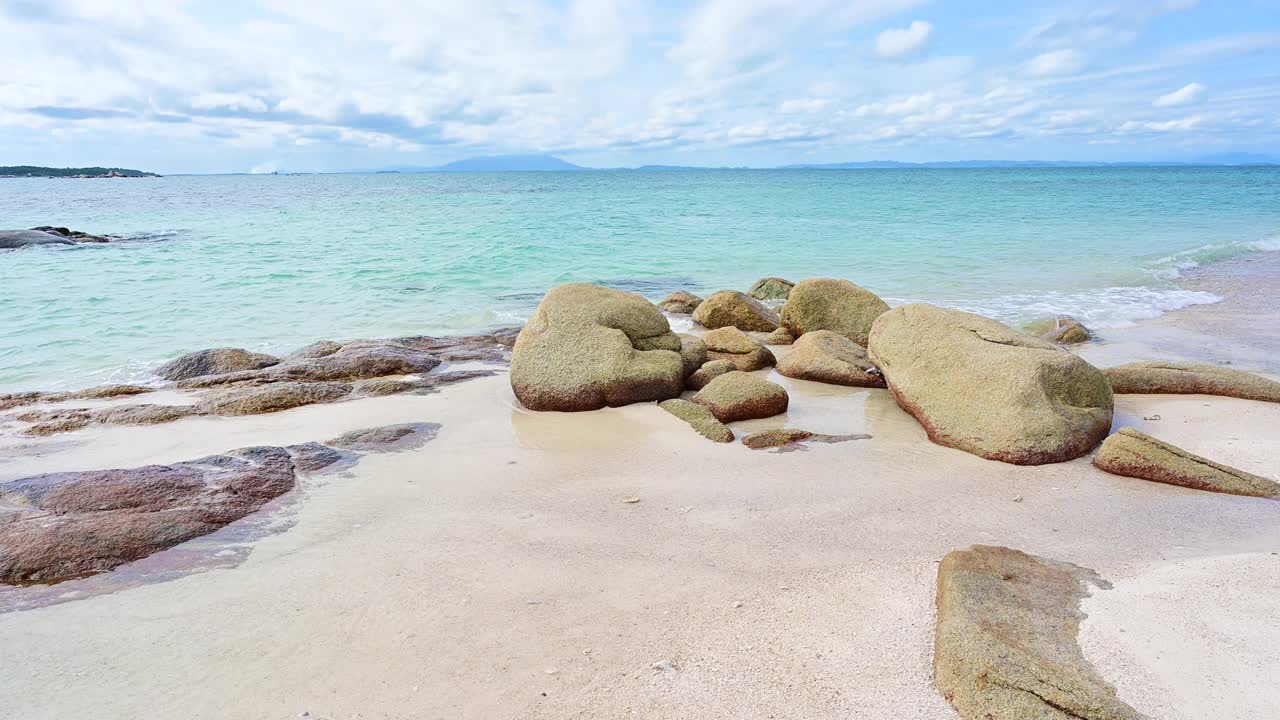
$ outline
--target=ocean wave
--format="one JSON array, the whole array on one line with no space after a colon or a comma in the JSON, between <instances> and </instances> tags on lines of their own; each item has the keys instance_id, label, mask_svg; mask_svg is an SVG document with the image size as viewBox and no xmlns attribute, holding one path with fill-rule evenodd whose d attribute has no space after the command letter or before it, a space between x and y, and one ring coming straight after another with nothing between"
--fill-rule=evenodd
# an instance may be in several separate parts
<instances>
[{"instance_id":1,"label":"ocean wave","mask_svg":"<svg viewBox=\"0 0 1280 720\"><path fill-rule=\"evenodd\" d=\"M1094 328L1105 329L1129 327L1142 320L1153 319L1169 312L1187 307L1221 302L1223 298L1208 292L1148 287L1109 287L1098 289L1067 291L1049 291L1032 294L1010 294L987 299L937 303L990 317L1015 326L1035 320L1062 315L1069 315ZM886 299L892 306L916 300Z\"/></svg>"},{"instance_id":2,"label":"ocean wave","mask_svg":"<svg viewBox=\"0 0 1280 720\"><path fill-rule=\"evenodd\" d=\"M1180 277L1183 271L1215 263L1258 252L1271 252L1280 251L1280 233L1272 233L1258 240L1208 244L1171 254L1151 261L1150 268L1157 277L1163 279L1174 279Z\"/></svg>"}]
</instances>

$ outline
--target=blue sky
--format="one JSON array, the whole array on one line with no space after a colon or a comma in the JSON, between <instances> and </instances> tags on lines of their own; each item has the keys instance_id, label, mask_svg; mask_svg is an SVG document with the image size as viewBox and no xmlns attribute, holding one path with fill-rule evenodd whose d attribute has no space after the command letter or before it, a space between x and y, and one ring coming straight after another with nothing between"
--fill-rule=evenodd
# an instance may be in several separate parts
<instances>
[{"instance_id":1,"label":"blue sky","mask_svg":"<svg viewBox=\"0 0 1280 720\"><path fill-rule=\"evenodd\" d=\"M169 172L328 171L440 163L479 154L546 151L592 167L649 164L751 165L858 160L1061 159L1094 160L1187 159L1229 151L1280 155L1280 0L1112 0L1066 3L893 0L708 0L700 2L489 0L0 0L0 43L7 51L0 77L0 164L115 165Z\"/></svg>"}]
</instances>

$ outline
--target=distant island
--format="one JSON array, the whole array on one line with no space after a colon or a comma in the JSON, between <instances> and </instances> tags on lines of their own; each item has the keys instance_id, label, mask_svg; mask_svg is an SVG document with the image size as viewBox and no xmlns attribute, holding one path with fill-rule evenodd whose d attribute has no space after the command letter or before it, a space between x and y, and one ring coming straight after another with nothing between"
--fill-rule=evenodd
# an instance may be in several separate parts
<instances>
[{"instance_id":1,"label":"distant island","mask_svg":"<svg viewBox=\"0 0 1280 720\"><path fill-rule=\"evenodd\" d=\"M57 168L34 166L0 166L0 178L34 178L38 177L55 178L126 178L159 177L159 175L132 169L120 168L89 167L75 168Z\"/></svg>"},{"instance_id":2,"label":"distant island","mask_svg":"<svg viewBox=\"0 0 1280 720\"><path fill-rule=\"evenodd\" d=\"M770 168L777 170L899 169L970 168L1056 168L1235 166L1265 166L1280 165L1280 158L1250 153L1226 153L1183 161L1133 161L1127 162L1012 160L979 160L912 162L878 160L812 164L791 164ZM668 165L648 165L632 168L624 167L604 168L580 166L552 155L540 154L519 154L473 157L435 166L392 166L365 172L387 173L466 172L629 171L726 170L742 170L753 169L746 167L715 167Z\"/></svg>"}]
</instances>

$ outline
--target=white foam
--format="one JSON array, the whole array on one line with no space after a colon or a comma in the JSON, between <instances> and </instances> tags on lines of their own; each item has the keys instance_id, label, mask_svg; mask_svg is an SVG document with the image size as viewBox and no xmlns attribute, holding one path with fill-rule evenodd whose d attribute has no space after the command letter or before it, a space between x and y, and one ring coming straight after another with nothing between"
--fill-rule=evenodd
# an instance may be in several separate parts
<instances>
[{"instance_id":1,"label":"white foam","mask_svg":"<svg viewBox=\"0 0 1280 720\"><path fill-rule=\"evenodd\" d=\"M1129 327L1142 320L1154 318L1169 312L1186 307L1220 302L1223 298L1208 292L1144 287L1111 287L1067 292L1049 291L1032 294L1011 294L982 300L939 303L996 319L1014 325L1057 315L1069 315L1094 328L1116 328ZM888 300L894 305L912 301L895 300Z\"/></svg>"}]
</instances>

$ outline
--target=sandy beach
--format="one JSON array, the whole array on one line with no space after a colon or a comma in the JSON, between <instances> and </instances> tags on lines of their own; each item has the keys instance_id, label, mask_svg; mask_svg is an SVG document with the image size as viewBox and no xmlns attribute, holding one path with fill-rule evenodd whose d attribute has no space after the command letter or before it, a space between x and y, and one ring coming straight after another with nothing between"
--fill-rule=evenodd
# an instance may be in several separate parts
<instances>
[{"instance_id":1,"label":"sandy beach","mask_svg":"<svg viewBox=\"0 0 1280 720\"><path fill-rule=\"evenodd\" d=\"M1216 494L1109 475L1080 460L1036 467L1005 465L933 444L886 391L791 380L767 369L758 373L785 386L793 399L787 415L733 424L736 432L786 426L873 438L782 452L710 443L651 403L576 414L528 412L517 405L504 373L446 388L437 394L364 399L245 418L194 418L152 427L93 427L71 435L5 445L0 481L46 472L177 461L251 445L320 441L349 430L416 420L443 424L439 436L419 449L365 456L354 466L315 474L265 512L117 571L53 586L0 588L0 685L7 698L4 717L365 718L955 718L932 682L935 576L943 554L977 543L1003 545L1094 569L1115 587L1086 600L1081 642L1087 656L1127 702L1154 718L1263 718L1280 700L1267 675L1277 667L1277 637L1265 620L1280 613L1280 502ZM1131 426L1243 470L1275 479L1280 462L1280 405L1210 396L1117 395L1115 427ZM1228 301L1181 312L1084 347L1083 356L1101 364L1168 355L1150 339L1185 337L1210 321L1225 329L1237 306Z\"/></svg>"}]
</instances>

